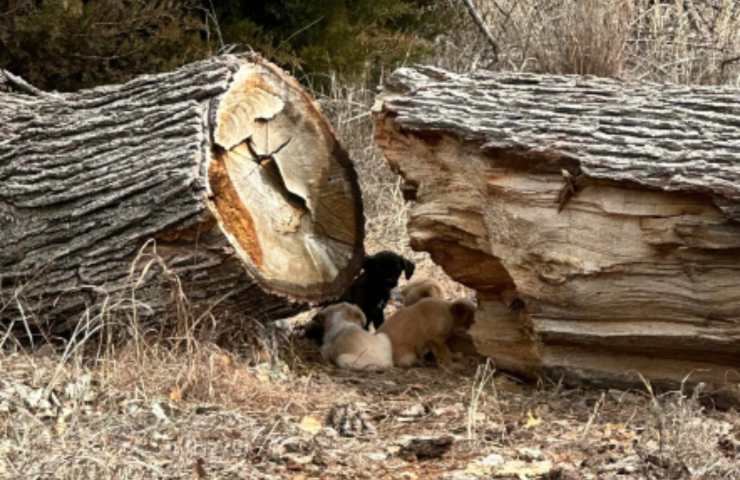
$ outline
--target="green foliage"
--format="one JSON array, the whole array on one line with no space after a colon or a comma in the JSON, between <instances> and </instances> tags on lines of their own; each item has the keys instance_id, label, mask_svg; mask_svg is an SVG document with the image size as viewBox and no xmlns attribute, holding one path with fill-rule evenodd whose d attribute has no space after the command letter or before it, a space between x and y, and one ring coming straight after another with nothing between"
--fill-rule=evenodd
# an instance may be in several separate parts
<instances>
[{"instance_id":1,"label":"green foliage","mask_svg":"<svg viewBox=\"0 0 740 480\"><path fill-rule=\"evenodd\" d=\"M429 40L443 28L438 15L442 2L432 0L328 0L316 1L294 0L275 0L260 2L249 0L226 0L216 9L226 42L248 45L285 66L292 69L294 73L307 75L313 84L320 83L322 74L333 72L351 80L365 74L377 75L380 70L407 60L412 60L429 51Z\"/></svg>"},{"instance_id":2,"label":"green foliage","mask_svg":"<svg viewBox=\"0 0 740 480\"><path fill-rule=\"evenodd\" d=\"M194 8L197 4L189 2L137 0L41 0L12 0L0 3L0 66L20 75L33 84L43 89L67 91L106 83L120 83L138 74L165 71L207 55L210 50L204 34L203 14Z\"/></svg>"},{"instance_id":3,"label":"green foliage","mask_svg":"<svg viewBox=\"0 0 740 480\"><path fill-rule=\"evenodd\" d=\"M366 75L373 79L384 69L418 57L429 50L429 41L441 28L439 10L442 0L103 0L0 0L0 66L20 75L41 89L66 91L107 83L120 83L138 74L165 71L215 53L220 46L220 40L244 49L249 47L290 70L300 78L314 86L321 86L331 72L347 80L356 80Z\"/></svg>"}]
</instances>

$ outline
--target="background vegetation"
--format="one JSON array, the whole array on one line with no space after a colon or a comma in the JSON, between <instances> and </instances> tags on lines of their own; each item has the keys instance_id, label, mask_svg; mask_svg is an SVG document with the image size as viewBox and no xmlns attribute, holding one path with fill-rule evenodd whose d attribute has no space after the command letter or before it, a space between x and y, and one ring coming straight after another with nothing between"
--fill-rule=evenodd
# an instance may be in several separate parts
<instances>
[{"instance_id":1,"label":"background vegetation","mask_svg":"<svg viewBox=\"0 0 740 480\"><path fill-rule=\"evenodd\" d=\"M254 49L283 66L306 83L326 91L332 76L355 85L372 86L386 71L402 63L423 60L457 70L481 67L559 73L576 73L686 83L737 83L740 72L740 7L735 0L476 0L476 5L494 34L501 52L497 62L492 62L491 50L471 21L460 0L325 0L320 2L293 0L0 0L0 68L9 69L42 89L72 90L107 83L121 82L138 74L163 71L226 50Z\"/></svg>"},{"instance_id":2,"label":"background vegetation","mask_svg":"<svg viewBox=\"0 0 740 480\"><path fill-rule=\"evenodd\" d=\"M179 65L214 54L228 45L237 50L254 49L290 70L301 79L325 86L328 71L348 79L367 78L368 73L376 79L383 69L409 59L415 59L431 51L429 41L443 25L437 14L442 4L433 0L328 0L317 2L294 0L227 0L216 2L205 0L4 0L0 5L0 66L16 73L43 89L72 90L99 84L121 82L138 74L169 70Z\"/></svg>"}]
</instances>

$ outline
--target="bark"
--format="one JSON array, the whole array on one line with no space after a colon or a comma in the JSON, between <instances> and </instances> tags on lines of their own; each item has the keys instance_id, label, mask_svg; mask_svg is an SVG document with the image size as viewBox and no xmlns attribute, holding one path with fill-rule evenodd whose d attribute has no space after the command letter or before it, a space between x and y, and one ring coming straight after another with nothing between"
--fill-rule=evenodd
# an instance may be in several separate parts
<instances>
[{"instance_id":1,"label":"bark","mask_svg":"<svg viewBox=\"0 0 740 480\"><path fill-rule=\"evenodd\" d=\"M355 275L362 260L363 220L360 194L354 168L314 101L286 73L255 55L237 56L228 55L192 64L171 73L141 76L127 83L71 93L41 92L8 72L0 72L0 320L13 324L23 321L64 329L77 322L81 311L110 304L115 295L153 314L172 302L163 291L174 280L193 307L225 308L261 319L274 319L339 296Z\"/></svg>"},{"instance_id":2,"label":"bark","mask_svg":"<svg viewBox=\"0 0 740 480\"><path fill-rule=\"evenodd\" d=\"M710 383L716 389L737 388L740 381L740 89L712 87L687 87L628 83L591 77L488 73L457 75L430 67L398 69L389 79L376 107L377 140L392 168L403 177L408 198L415 201L407 223L413 249L426 250L453 278L478 291L479 311L472 332L479 351L494 358L499 367L535 376L550 374L614 385L639 385L639 373L656 383L674 386L689 374L689 381Z\"/></svg>"}]
</instances>

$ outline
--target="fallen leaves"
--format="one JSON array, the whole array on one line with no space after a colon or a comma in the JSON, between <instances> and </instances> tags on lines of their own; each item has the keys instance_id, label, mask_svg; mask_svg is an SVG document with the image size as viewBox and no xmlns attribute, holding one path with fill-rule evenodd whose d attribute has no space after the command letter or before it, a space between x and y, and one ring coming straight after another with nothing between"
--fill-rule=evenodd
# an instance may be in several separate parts
<instances>
[{"instance_id":1,"label":"fallen leaves","mask_svg":"<svg viewBox=\"0 0 740 480\"><path fill-rule=\"evenodd\" d=\"M552 463L547 460L532 462L528 462L520 460L511 460L498 467L494 468L493 473L494 476L502 477L515 476L519 478L523 478L543 476L549 473L552 469Z\"/></svg>"},{"instance_id":2,"label":"fallen leaves","mask_svg":"<svg viewBox=\"0 0 740 480\"><path fill-rule=\"evenodd\" d=\"M506 460L502 455L494 453L470 463L463 472L466 474L475 477L514 477L523 479L540 477L549 474L553 468L552 462L548 460L529 461L517 459Z\"/></svg>"},{"instance_id":3,"label":"fallen leaves","mask_svg":"<svg viewBox=\"0 0 740 480\"><path fill-rule=\"evenodd\" d=\"M157 420L164 422L169 422L170 420L165 411L161 402L156 402L152 402L151 408L151 412Z\"/></svg>"},{"instance_id":4,"label":"fallen leaves","mask_svg":"<svg viewBox=\"0 0 740 480\"><path fill-rule=\"evenodd\" d=\"M346 437L353 437L367 435L374 435L376 430L365 410L365 405L358 402L355 403L334 405L329 411L326 418L326 425L334 429L340 435Z\"/></svg>"},{"instance_id":5,"label":"fallen leaves","mask_svg":"<svg viewBox=\"0 0 740 480\"><path fill-rule=\"evenodd\" d=\"M180 386L176 386L170 391L169 396L170 401L175 402L182 402L183 400L183 390Z\"/></svg>"},{"instance_id":6,"label":"fallen leaves","mask_svg":"<svg viewBox=\"0 0 740 480\"><path fill-rule=\"evenodd\" d=\"M317 434L324 427L321 421L315 417L311 416L304 416L298 426L303 431L313 435Z\"/></svg>"},{"instance_id":7,"label":"fallen leaves","mask_svg":"<svg viewBox=\"0 0 740 480\"><path fill-rule=\"evenodd\" d=\"M415 403L403 409L402 409L396 413L396 420L400 422L414 422L427 415L430 413L429 407L423 404L419 403Z\"/></svg>"},{"instance_id":8,"label":"fallen leaves","mask_svg":"<svg viewBox=\"0 0 740 480\"><path fill-rule=\"evenodd\" d=\"M22 409L27 411L34 416L40 419L55 419L64 413L67 417L73 411L88 412L98 397L97 386L93 384L92 377L88 374L79 375L75 380L66 383L60 388L53 388L49 386L32 387L23 382L4 381L0 379L0 413L10 413Z\"/></svg>"},{"instance_id":9,"label":"fallen leaves","mask_svg":"<svg viewBox=\"0 0 740 480\"><path fill-rule=\"evenodd\" d=\"M199 457L193 462L192 469L192 480L207 480L207 474L205 470L205 463L204 459Z\"/></svg>"},{"instance_id":10,"label":"fallen leaves","mask_svg":"<svg viewBox=\"0 0 740 480\"><path fill-rule=\"evenodd\" d=\"M524 427L528 429L534 428L538 426L542 423L542 420L534 415L531 410L527 410L527 418Z\"/></svg>"},{"instance_id":11,"label":"fallen leaves","mask_svg":"<svg viewBox=\"0 0 740 480\"><path fill-rule=\"evenodd\" d=\"M129 478L184 478L195 480L231 477L246 470L246 479L291 478L302 480L321 478L402 478L570 480L620 478L676 478L688 471L697 478L717 471L726 478L739 478L740 421L735 413L720 414L686 410L691 406L681 402L667 403L663 411L669 423L662 448L668 452L690 452L680 463L666 461L646 397L636 394L607 395L586 436L583 428L601 391L544 391L517 384L511 390L497 389L496 402L482 402L476 411L477 435L473 441L465 433L470 417L468 393L457 388L466 373L447 374L436 369L419 368L380 374L338 373L334 371L288 372L287 383L280 379L282 367L265 365L232 367L217 355L207 359L231 382L261 389L257 395L239 397L244 402L220 403L227 392L203 399L195 386L188 394L186 377L172 375L144 391L137 382L97 385L96 375L55 375L54 364L44 374L29 368L0 376L0 421L6 432L22 431L0 439L0 478L19 478L18 468L25 465L29 477L43 478L46 471L84 472L106 479L106 467L131 472ZM267 385L255 380L256 371L263 371ZM284 389L301 393L288 396L276 395ZM668 436L680 426L681 437Z\"/></svg>"}]
</instances>

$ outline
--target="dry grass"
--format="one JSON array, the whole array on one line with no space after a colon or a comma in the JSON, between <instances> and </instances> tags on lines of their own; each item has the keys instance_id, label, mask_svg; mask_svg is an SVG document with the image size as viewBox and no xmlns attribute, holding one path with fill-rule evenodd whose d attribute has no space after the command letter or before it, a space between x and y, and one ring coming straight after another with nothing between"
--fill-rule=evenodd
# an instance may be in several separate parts
<instances>
[{"instance_id":1,"label":"dry grass","mask_svg":"<svg viewBox=\"0 0 740 480\"><path fill-rule=\"evenodd\" d=\"M437 279L442 285L446 295L451 298L470 295L469 290L449 278L440 267L433 263L427 253L410 250L406 228L406 223L410 205L404 201L401 191L401 179L391 171L374 142L374 125L370 111L376 92L364 86L365 82L361 82L359 86L342 84L333 78L330 94L317 96L323 111L334 126L341 142L348 151L358 173L366 219L366 230L365 247L369 254L382 250L392 250L414 260L417 266L415 278L429 277Z\"/></svg>"},{"instance_id":2,"label":"dry grass","mask_svg":"<svg viewBox=\"0 0 740 480\"><path fill-rule=\"evenodd\" d=\"M506 375L496 374L491 362L468 356L445 370L430 366L366 374L339 370L323 362L315 345L276 326L266 327L256 322L245 323L238 336L217 342L195 318L175 276L170 281L173 319L162 319L167 328L151 328L134 313L119 309L100 317L91 316L87 335L76 335L56 350L50 344L33 350L7 343L0 367L0 478L170 478L175 479L236 478L476 478L494 474L549 478L686 478L731 479L740 475L740 416L703 408L698 399L676 391L660 397L647 392L600 391L526 385ZM443 437L453 438L451 450L437 458L417 461L407 455L411 440ZM352 429L353 418L330 424L330 413L344 404L361 413L373 429L361 432ZM138 297L134 287L128 298ZM111 324L95 324L103 318Z\"/></svg>"},{"instance_id":3,"label":"dry grass","mask_svg":"<svg viewBox=\"0 0 740 480\"><path fill-rule=\"evenodd\" d=\"M623 71L625 64L625 55L630 33L630 21L634 14L632 2L624 1L583 0L566 4L550 5L533 13L537 19L537 25L541 30L532 32L538 47L531 49L538 70L549 73L607 76L617 76Z\"/></svg>"},{"instance_id":4,"label":"dry grass","mask_svg":"<svg viewBox=\"0 0 740 480\"><path fill-rule=\"evenodd\" d=\"M465 13L460 11L453 15L454 27L437 41L440 54L430 61L446 68L461 71L482 67L519 71L590 74L640 80L686 84L725 84L740 85L740 4L733 0L676 0L662 1L640 0L477 0L476 4L498 41L501 51L499 63L494 65L485 42L472 27Z\"/></svg>"},{"instance_id":5,"label":"dry grass","mask_svg":"<svg viewBox=\"0 0 740 480\"><path fill-rule=\"evenodd\" d=\"M686 84L727 84L740 85L740 4L731 0L693 0L689 1L677 1L664 5L658 4L648 9L645 1L639 2L641 14L634 19L630 42L631 68L630 76L637 79Z\"/></svg>"},{"instance_id":6,"label":"dry grass","mask_svg":"<svg viewBox=\"0 0 740 480\"><path fill-rule=\"evenodd\" d=\"M213 345L194 343L191 353L164 348L160 344L126 345L95 363L78 354L64 361L59 354L44 352L8 354L0 359L0 478L180 478L454 478L475 478L496 472L535 469L552 478L686 478L731 479L740 474L740 421L736 415L704 409L697 400L675 392L658 398L646 392L601 391L526 386L469 357L447 371L429 367L366 374L341 371L320 361L316 348L300 339L284 340L272 360L254 365L245 353L226 352ZM347 403L364 412L375 432L343 438L324 422L332 408ZM442 457L421 461L404 458L399 451L412 438L437 437L450 434L454 440L452 449ZM206 477L193 473L201 465Z\"/></svg>"}]
</instances>

